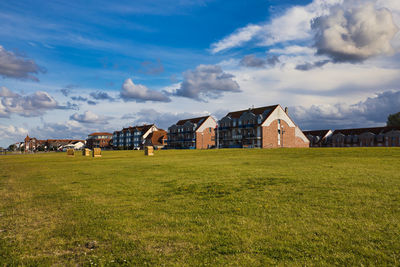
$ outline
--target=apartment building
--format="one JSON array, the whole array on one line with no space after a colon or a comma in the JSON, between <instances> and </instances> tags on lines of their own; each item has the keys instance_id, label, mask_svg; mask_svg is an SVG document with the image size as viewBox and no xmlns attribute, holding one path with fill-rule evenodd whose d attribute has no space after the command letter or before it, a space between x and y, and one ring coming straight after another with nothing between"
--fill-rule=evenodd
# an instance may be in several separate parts
<instances>
[{"instance_id":1,"label":"apartment building","mask_svg":"<svg viewBox=\"0 0 400 267\"><path fill-rule=\"evenodd\" d=\"M217 125L216 121L213 117L209 116L205 116L203 117L193 118L189 119L181 120L174 124L168 128L168 148L175 149L206 149L215 146L215 129Z\"/></svg>"},{"instance_id":2,"label":"apartment building","mask_svg":"<svg viewBox=\"0 0 400 267\"><path fill-rule=\"evenodd\" d=\"M309 140L310 142L310 147L325 147L329 146L329 144L330 138L333 132L331 131L333 130L314 130L312 131L303 131L303 132Z\"/></svg>"},{"instance_id":3,"label":"apartment building","mask_svg":"<svg viewBox=\"0 0 400 267\"><path fill-rule=\"evenodd\" d=\"M257 108L250 108L245 110L230 112L219 121L218 132L219 147L226 148L268 148L291 147L309 147L309 141L298 126L294 122L287 113L287 107L284 111L280 105L275 105Z\"/></svg>"},{"instance_id":4,"label":"apartment building","mask_svg":"<svg viewBox=\"0 0 400 267\"><path fill-rule=\"evenodd\" d=\"M91 149L94 148L100 148L104 149L112 147L111 146L111 142L113 135L112 133L102 132L96 132L88 135L88 137L86 141L86 146Z\"/></svg>"},{"instance_id":5,"label":"apartment building","mask_svg":"<svg viewBox=\"0 0 400 267\"><path fill-rule=\"evenodd\" d=\"M365 128L347 129L335 130L332 135L330 139L330 146L335 147L396 147L400 146L400 127L375 127L373 128Z\"/></svg>"},{"instance_id":6,"label":"apartment building","mask_svg":"<svg viewBox=\"0 0 400 267\"><path fill-rule=\"evenodd\" d=\"M153 124L148 125L136 126L124 128L120 131L116 131L113 133L112 144L113 148L116 149L132 150L132 149L136 150L143 149L144 144L146 139L150 133L160 130Z\"/></svg>"}]
</instances>

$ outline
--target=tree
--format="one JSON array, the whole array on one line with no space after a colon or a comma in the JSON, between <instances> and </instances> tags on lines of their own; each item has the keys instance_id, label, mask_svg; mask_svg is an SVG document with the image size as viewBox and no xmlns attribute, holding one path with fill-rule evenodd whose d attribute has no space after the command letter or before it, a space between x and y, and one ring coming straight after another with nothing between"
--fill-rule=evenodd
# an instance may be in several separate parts
<instances>
[{"instance_id":1,"label":"tree","mask_svg":"<svg viewBox=\"0 0 400 267\"><path fill-rule=\"evenodd\" d=\"M16 147L16 145L15 144L11 144L8 148L9 151L15 151Z\"/></svg>"},{"instance_id":2,"label":"tree","mask_svg":"<svg viewBox=\"0 0 400 267\"><path fill-rule=\"evenodd\" d=\"M397 127L395 126L400 127L400 112L393 114L391 114L389 115L387 121L387 126L395 127Z\"/></svg>"}]
</instances>

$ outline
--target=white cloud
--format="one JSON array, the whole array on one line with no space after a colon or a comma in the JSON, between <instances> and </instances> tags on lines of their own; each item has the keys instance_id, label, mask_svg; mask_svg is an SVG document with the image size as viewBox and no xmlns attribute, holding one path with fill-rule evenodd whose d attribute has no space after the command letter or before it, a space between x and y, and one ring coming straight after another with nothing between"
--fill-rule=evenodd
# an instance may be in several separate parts
<instances>
[{"instance_id":1,"label":"white cloud","mask_svg":"<svg viewBox=\"0 0 400 267\"><path fill-rule=\"evenodd\" d=\"M326 128L330 129L347 128L367 127L384 125L389 114L400 112L400 91L389 90L354 104L338 103L330 105L313 105L309 107L297 106L289 109L290 113L298 124L304 129L321 129Z\"/></svg>"},{"instance_id":2,"label":"white cloud","mask_svg":"<svg viewBox=\"0 0 400 267\"><path fill-rule=\"evenodd\" d=\"M283 48L274 48L269 50L270 53L285 55L312 55L316 53L317 51L316 49L309 47L294 45L290 46L287 46Z\"/></svg>"},{"instance_id":3,"label":"white cloud","mask_svg":"<svg viewBox=\"0 0 400 267\"><path fill-rule=\"evenodd\" d=\"M380 53L385 53L389 51L388 41L392 40L392 44L397 48L400 48L400 34L394 35L395 31L393 26L393 22L400 27L400 12L399 1L395 0L369 0L365 1L353 0L315 0L309 4L304 6L292 6L266 23L253 24L238 29L234 32L221 40L210 45L214 54L229 49L242 46L249 43L253 45L269 47L280 44L292 46L292 42L312 42L314 35L312 28L312 21L317 20L321 25L321 19L317 19L332 16L329 21L324 23L323 28L330 26L329 30L323 30L326 41L337 42L343 39L341 34L346 35L348 40L343 40L344 45L341 49L355 49L353 48L361 45L362 53L366 55ZM277 52L281 49L283 54L289 52L284 48L272 48ZM344 11L344 16L339 16L335 10L340 10ZM369 41L368 50L363 42ZM393 21L390 19L393 15Z\"/></svg>"},{"instance_id":4,"label":"white cloud","mask_svg":"<svg viewBox=\"0 0 400 267\"><path fill-rule=\"evenodd\" d=\"M140 84L134 84L132 80L129 78L127 79L126 79L122 87L121 96L121 98L125 101L132 101L141 102L152 101L165 102L169 102L171 101L169 97L165 95L165 93L157 91L151 90L145 86Z\"/></svg>"},{"instance_id":5,"label":"white cloud","mask_svg":"<svg viewBox=\"0 0 400 267\"><path fill-rule=\"evenodd\" d=\"M179 88L175 91L175 95L190 98L199 101L205 101L210 98L217 98L221 97L224 92L239 92L241 91L238 83L233 80L234 75L224 72L220 66L214 65L198 65L195 70L189 70L184 73L184 79Z\"/></svg>"},{"instance_id":6,"label":"white cloud","mask_svg":"<svg viewBox=\"0 0 400 267\"><path fill-rule=\"evenodd\" d=\"M212 49L211 48L212 53L217 53L221 51L235 47L240 46L254 38L255 35L259 34L262 29L262 27L257 25L253 25L251 24L243 28L241 28L237 30L232 34L217 42L211 45Z\"/></svg>"},{"instance_id":7,"label":"white cloud","mask_svg":"<svg viewBox=\"0 0 400 267\"><path fill-rule=\"evenodd\" d=\"M73 120L81 123L98 124L108 124L108 119L109 121L110 117L98 115L94 113L91 111L86 111L82 114L75 113L70 116L70 120Z\"/></svg>"},{"instance_id":8,"label":"white cloud","mask_svg":"<svg viewBox=\"0 0 400 267\"><path fill-rule=\"evenodd\" d=\"M315 39L315 43L319 54L326 55L338 62L343 62L347 61L352 62L362 61L373 56L390 54L394 52L391 41L399 29L393 22L392 15L390 11L386 9L376 9L372 3L368 3L358 7L349 8L347 5L337 6L333 7L329 15L319 17L314 20L312 24L312 29L316 32Z\"/></svg>"},{"instance_id":9,"label":"white cloud","mask_svg":"<svg viewBox=\"0 0 400 267\"><path fill-rule=\"evenodd\" d=\"M74 120L68 120L64 122L55 122L57 123L50 122L46 122L42 125L34 128L30 131L29 135L35 137L39 139L81 139L83 140L87 138L88 134L95 132L111 132L114 130L108 125L102 125L94 124L96 125L88 124L83 124L78 122Z\"/></svg>"},{"instance_id":10,"label":"white cloud","mask_svg":"<svg viewBox=\"0 0 400 267\"><path fill-rule=\"evenodd\" d=\"M27 117L31 117L43 115L46 111L54 109L68 109L75 108L72 106L63 106L59 105L57 101L50 95L46 92L42 91L38 91L34 93L29 95L23 96L12 91L5 87L1 87L0 96L0 116L4 117L8 117L12 114L16 114Z\"/></svg>"},{"instance_id":11,"label":"white cloud","mask_svg":"<svg viewBox=\"0 0 400 267\"><path fill-rule=\"evenodd\" d=\"M396 66L390 68L385 66L381 67L376 67L363 64L335 64L329 63L320 68L314 68L307 71L300 71L295 68L301 64L310 60L314 61L314 58L304 57L291 57L281 58L286 63L277 65L273 68L242 68L239 66L226 70L234 75L243 92L232 95L226 95L222 100L212 102L216 105L225 106L229 102L229 107L236 108L245 108L252 105L258 106L279 103L286 105L294 106L300 103L303 105L321 104L325 103L332 104L350 99L355 100L359 100L373 93L382 92L391 89L395 89L399 88L400 80L399 71Z\"/></svg>"},{"instance_id":12,"label":"white cloud","mask_svg":"<svg viewBox=\"0 0 400 267\"><path fill-rule=\"evenodd\" d=\"M296 41L310 39L312 36L310 21L314 18L323 15L328 14L330 7L343 2L343 0L314 0L313 2L305 6L295 6L288 9L281 15L274 18L269 22L258 25L250 25L236 30L234 33L211 45L213 54L214 53L240 46L250 41L256 41L258 46L269 46L280 43L296 40Z\"/></svg>"},{"instance_id":13,"label":"white cloud","mask_svg":"<svg viewBox=\"0 0 400 267\"><path fill-rule=\"evenodd\" d=\"M0 135L2 139L20 139L26 136L28 132L25 128L13 126L14 125L1 125L0 123Z\"/></svg>"},{"instance_id":14,"label":"white cloud","mask_svg":"<svg viewBox=\"0 0 400 267\"><path fill-rule=\"evenodd\" d=\"M31 74L37 74L45 71L37 65L33 60L27 59L12 52L8 51L2 46L0 44L0 75L7 78L28 79L38 81L38 78Z\"/></svg>"},{"instance_id":15,"label":"white cloud","mask_svg":"<svg viewBox=\"0 0 400 267\"><path fill-rule=\"evenodd\" d=\"M141 109L140 111L133 113L125 114L121 119L130 119L132 124L133 125L150 124L154 123L158 127L165 129L165 130L173 124L180 120L185 119L203 116L211 114L207 111L203 112L160 112L153 109Z\"/></svg>"}]
</instances>

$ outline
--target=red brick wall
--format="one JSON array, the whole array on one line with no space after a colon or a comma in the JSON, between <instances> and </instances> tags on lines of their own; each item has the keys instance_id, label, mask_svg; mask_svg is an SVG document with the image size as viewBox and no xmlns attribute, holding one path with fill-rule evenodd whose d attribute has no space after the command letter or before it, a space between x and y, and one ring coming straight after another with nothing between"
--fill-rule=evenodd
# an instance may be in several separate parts
<instances>
[{"instance_id":1,"label":"red brick wall","mask_svg":"<svg viewBox=\"0 0 400 267\"><path fill-rule=\"evenodd\" d=\"M283 120L281 120L281 128L280 145L278 145L278 120L274 120L268 127L262 127L262 147L265 148L289 147L309 147L309 143L305 142L300 138L295 136L295 127L291 127ZM281 130L283 125L283 131Z\"/></svg>"},{"instance_id":2,"label":"red brick wall","mask_svg":"<svg viewBox=\"0 0 400 267\"><path fill-rule=\"evenodd\" d=\"M267 127L262 127L262 148L277 148L278 146L278 131L277 133L278 128L278 124L276 120L275 120Z\"/></svg>"},{"instance_id":3,"label":"red brick wall","mask_svg":"<svg viewBox=\"0 0 400 267\"><path fill-rule=\"evenodd\" d=\"M212 146L215 146L215 132L213 128L211 128L211 134L209 128L206 128L202 133L200 132L196 132L196 149L206 149ZM202 134L203 132L203 136Z\"/></svg>"}]
</instances>

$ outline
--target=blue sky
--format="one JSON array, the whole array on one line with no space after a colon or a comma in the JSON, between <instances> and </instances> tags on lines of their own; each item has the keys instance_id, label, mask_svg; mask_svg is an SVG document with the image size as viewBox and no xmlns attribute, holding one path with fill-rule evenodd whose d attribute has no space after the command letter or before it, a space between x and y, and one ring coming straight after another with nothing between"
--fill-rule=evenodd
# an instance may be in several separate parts
<instances>
[{"instance_id":1,"label":"blue sky","mask_svg":"<svg viewBox=\"0 0 400 267\"><path fill-rule=\"evenodd\" d=\"M41 138L84 138L92 131L112 131L128 125L155 122L165 129L177 120L190 116L210 114L220 118L228 111L278 103L289 108L291 114L302 129L337 128L383 125L388 114L400 111L399 75L400 21L400 3L395 0L373 0L369 1L347 0L279 1L275 0L251 1L142 1L87 1L80 3L73 1L0 1L0 101L0 147L19 141L27 134Z\"/></svg>"}]
</instances>

